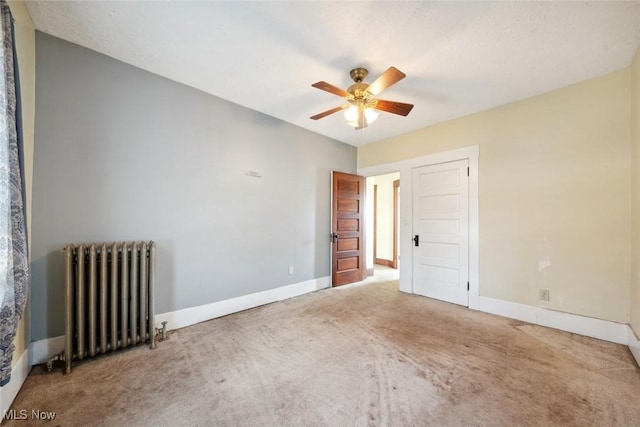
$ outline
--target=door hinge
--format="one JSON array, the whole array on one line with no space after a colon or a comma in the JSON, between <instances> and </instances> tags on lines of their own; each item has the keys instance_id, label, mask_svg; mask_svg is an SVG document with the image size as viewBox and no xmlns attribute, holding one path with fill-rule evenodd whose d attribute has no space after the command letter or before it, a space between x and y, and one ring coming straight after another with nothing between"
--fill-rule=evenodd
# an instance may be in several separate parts
<instances>
[{"instance_id":1,"label":"door hinge","mask_svg":"<svg viewBox=\"0 0 640 427\"><path fill-rule=\"evenodd\" d=\"M467 167L467 176L470 176L470 167Z\"/></svg>"},{"instance_id":2,"label":"door hinge","mask_svg":"<svg viewBox=\"0 0 640 427\"><path fill-rule=\"evenodd\" d=\"M467 288L468 292L470 290L470 286L468 281L467 283Z\"/></svg>"}]
</instances>

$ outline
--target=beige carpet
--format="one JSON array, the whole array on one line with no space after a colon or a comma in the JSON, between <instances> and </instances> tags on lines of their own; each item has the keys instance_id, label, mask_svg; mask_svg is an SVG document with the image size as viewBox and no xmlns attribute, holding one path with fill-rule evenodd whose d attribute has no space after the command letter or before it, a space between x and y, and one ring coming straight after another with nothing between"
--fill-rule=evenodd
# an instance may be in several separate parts
<instances>
[{"instance_id":1,"label":"beige carpet","mask_svg":"<svg viewBox=\"0 0 640 427\"><path fill-rule=\"evenodd\" d=\"M326 290L210 321L174 332L154 350L142 347L76 365L71 375L34 368L12 406L17 410L56 411L55 425L123 425L318 426L519 425L640 426L640 371L626 347L473 311L434 300L400 293L394 281L333 290ZM28 425L34 421L8 421L6 425Z\"/></svg>"}]
</instances>

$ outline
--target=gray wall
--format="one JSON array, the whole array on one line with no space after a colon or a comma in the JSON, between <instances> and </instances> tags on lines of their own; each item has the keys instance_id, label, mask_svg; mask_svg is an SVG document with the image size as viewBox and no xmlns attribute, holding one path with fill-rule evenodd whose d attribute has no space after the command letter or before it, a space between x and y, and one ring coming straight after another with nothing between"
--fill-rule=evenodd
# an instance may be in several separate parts
<instances>
[{"instance_id":1,"label":"gray wall","mask_svg":"<svg viewBox=\"0 0 640 427\"><path fill-rule=\"evenodd\" d=\"M62 335L64 327L63 272L63 246L69 242L137 240L153 239L158 245L157 313L161 313L200 305L329 275L330 191L330 170L355 173L357 149L147 72L95 52L41 33L36 34L36 121L34 169L32 244L32 340ZM258 171L262 178L246 176L246 171ZM289 266L295 266L295 275L288 275Z\"/></svg>"}]
</instances>

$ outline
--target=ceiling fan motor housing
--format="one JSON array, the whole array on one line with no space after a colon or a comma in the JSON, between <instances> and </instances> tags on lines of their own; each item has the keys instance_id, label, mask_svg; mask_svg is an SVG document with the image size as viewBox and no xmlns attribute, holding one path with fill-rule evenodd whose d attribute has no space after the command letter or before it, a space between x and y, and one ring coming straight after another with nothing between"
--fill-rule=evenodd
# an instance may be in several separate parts
<instances>
[{"instance_id":1,"label":"ceiling fan motor housing","mask_svg":"<svg viewBox=\"0 0 640 427\"><path fill-rule=\"evenodd\" d=\"M368 103L373 99L373 95L366 90L370 85L366 83L355 83L348 88L347 91L351 96L349 97L348 101L353 104L356 103Z\"/></svg>"}]
</instances>

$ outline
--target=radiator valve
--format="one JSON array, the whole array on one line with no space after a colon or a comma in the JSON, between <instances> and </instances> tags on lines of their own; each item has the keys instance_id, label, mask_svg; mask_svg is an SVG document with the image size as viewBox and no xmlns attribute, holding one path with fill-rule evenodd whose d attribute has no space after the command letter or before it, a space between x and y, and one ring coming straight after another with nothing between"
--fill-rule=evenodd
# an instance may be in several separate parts
<instances>
[{"instance_id":1,"label":"radiator valve","mask_svg":"<svg viewBox=\"0 0 640 427\"><path fill-rule=\"evenodd\" d=\"M163 321L162 323L161 321L162 327L163 328L156 328L156 332L157 334L161 334L161 341L163 341L167 339L167 321Z\"/></svg>"},{"instance_id":2,"label":"radiator valve","mask_svg":"<svg viewBox=\"0 0 640 427\"><path fill-rule=\"evenodd\" d=\"M49 373L53 370L53 366L54 362L59 361L65 361L65 356L64 351L49 359L46 363L46 368ZM68 373L70 372L65 372Z\"/></svg>"}]
</instances>

